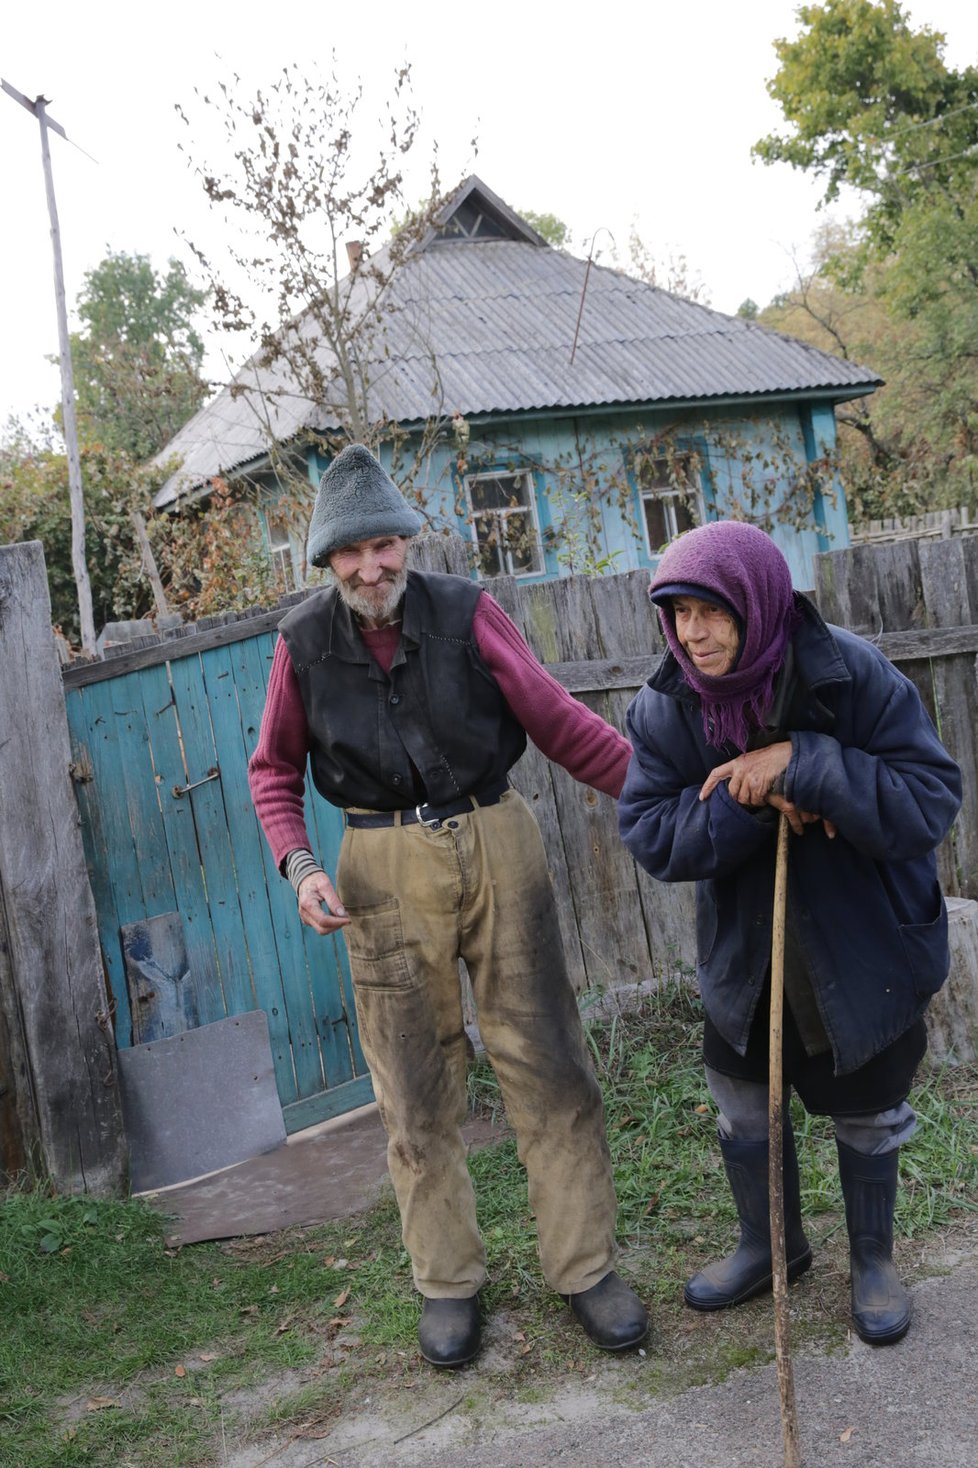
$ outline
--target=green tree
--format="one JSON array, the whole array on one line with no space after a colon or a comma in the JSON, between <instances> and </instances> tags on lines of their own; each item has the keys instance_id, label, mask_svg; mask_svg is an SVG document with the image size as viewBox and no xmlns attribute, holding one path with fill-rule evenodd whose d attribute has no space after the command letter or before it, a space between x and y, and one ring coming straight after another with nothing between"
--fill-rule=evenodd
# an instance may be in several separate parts
<instances>
[{"instance_id":1,"label":"green tree","mask_svg":"<svg viewBox=\"0 0 978 1468\"><path fill-rule=\"evenodd\" d=\"M803 28L795 39L774 42L780 66L768 89L781 108L791 131L762 138L753 151L767 163L785 162L826 178L824 202L837 199L844 184L860 192L867 203L857 231L833 251L822 249L814 274L787 298L783 309L796 318L799 310L824 329L828 320L849 352L872 362L888 381L877 402L845 415L859 430L870 455L872 489L866 496L876 513L894 513L896 507L922 509L954 499L975 502L978 485L978 67L955 72L944 64L944 35L925 27L914 30L897 0L828 0L797 11ZM855 314L877 323L867 357L842 323L851 324Z\"/></svg>"},{"instance_id":2,"label":"green tree","mask_svg":"<svg viewBox=\"0 0 978 1468\"><path fill-rule=\"evenodd\" d=\"M192 285L181 263L171 258L165 275L155 270L147 256L111 252L87 275L76 305L82 328L71 337L80 436L87 442L103 444L109 451L126 453L136 464L157 453L197 409L207 394L201 371L203 344L194 322L206 296Z\"/></svg>"},{"instance_id":3,"label":"green tree","mask_svg":"<svg viewBox=\"0 0 978 1468\"><path fill-rule=\"evenodd\" d=\"M940 194L952 200L973 185L978 159L978 68L950 71L943 60L945 37L925 26L913 31L898 0L828 0L822 5L802 5L797 12L803 28L795 40L779 39L773 45L781 66L767 86L792 130L768 135L752 151L766 163L783 162L826 178L825 202L835 201L845 184L870 198L865 224L871 241L884 249L893 245L895 229L906 211Z\"/></svg>"},{"instance_id":4,"label":"green tree","mask_svg":"<svg viewBox=\"0 0 978 1468\"><path fill-rule=\"evenodd\" d=\"M520 215L528 223L552 246L559 249L569 248L571 241L571 232L566 223L553 213L530 210L519 210Z\"/></svg>"},{"instance_id":5,"label":"green tree","mask_svg":"<svg viewBox=\"0 0 978 1468\"><path fill-rule=\"evenodd\" d=\"M155 271L146 256L110 252L86 277L76 305L82 328L71 337L81 469L88 535L86 549L96 627L114 619L142 616L154 607L132 514L145 514L167 474L147 463L198 407L206 391L200 372L203 345L193 320L205 297L191 285L180 263L170 260L166 274ZM77 598L71 564L71 528L67 457L60 441L58 414L45 424L8 423L0 447L0 540L40 539L44 546L54 620L72 642L80 635ZM168 567L182 586L188 580L183 568Z\"/></svg>"},{"instance_id":6,"label":"green tree","mask_svg":"<svg viewBox=\"0 0 978 1468\"><path fill-rule=\"evenodd\" d=\"M77 589L71 563L71 528L67 458L51 423L38 429L12 422L0 447L0 544L37 539L43 543L54 622L70 642L77 643L80 633ZM166 476L161 470L135 466L127 457L101 444L80 443L80 457L86 509L88 561L96 628L113 619L141 616L153 607L149 585L141 570L141 556L135 544L131 514L133 508L145 508Z\"/></svg>"}]
</instances>

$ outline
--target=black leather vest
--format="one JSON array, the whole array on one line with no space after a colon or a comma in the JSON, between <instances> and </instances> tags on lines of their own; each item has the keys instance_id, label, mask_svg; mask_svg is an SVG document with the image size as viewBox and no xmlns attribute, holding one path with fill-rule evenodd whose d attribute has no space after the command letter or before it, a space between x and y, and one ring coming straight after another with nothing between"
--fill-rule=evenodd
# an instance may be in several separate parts
<instances>
[{"instance_id":1,"label":"black leather vest","mask_svg":"<svg viewBox=\"0 0 978 1468\"><path fill-rule=\"evenodd\" d=\"M370 654L335 587L314 594L287 614L280 626L299 684L311 736L310 766L316 788L331 804L382 810L405 809L425 799L436 806L502 781L525 748L527 735L509 709L476 646L472 623L481 588L462 577L411 571L404 602L401 640L388 676Z\"/></svg>"}]
</instances>

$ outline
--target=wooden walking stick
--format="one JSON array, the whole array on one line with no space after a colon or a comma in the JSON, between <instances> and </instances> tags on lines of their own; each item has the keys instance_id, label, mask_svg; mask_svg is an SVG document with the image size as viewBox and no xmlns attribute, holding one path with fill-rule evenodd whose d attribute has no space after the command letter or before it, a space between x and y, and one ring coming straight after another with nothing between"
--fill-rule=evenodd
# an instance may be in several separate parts
<instances>
[{"instance_id":1,"label":"wooden walking stick","mask_svg":"<svg viewBox=\"0 0 978 1468\"><path fill-rule=\"evenodd\" d=\"M769 1194L776 1361L784 1450L784 1468L802 1468L789 1334L785 1235L783 1103L783 1034L784 958L788 849L790 828L787 816L781 812L779 819L773 911L769 1045Z\"/></svg>"}]
</instances>

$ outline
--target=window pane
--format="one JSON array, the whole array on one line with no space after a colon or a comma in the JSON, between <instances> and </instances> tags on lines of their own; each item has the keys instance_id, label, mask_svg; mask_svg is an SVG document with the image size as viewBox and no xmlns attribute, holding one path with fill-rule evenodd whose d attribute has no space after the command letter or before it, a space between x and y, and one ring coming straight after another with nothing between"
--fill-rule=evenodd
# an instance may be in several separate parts
<instances>
[{"instance_id":1,"label":"window pane","mask_svg":"<svg viewBox=\"0 0 978 1468\"><path fill-rule=\"evenodd\" d=\"M647 531L649 548L652 554L658 553L670 538L663 502L658 496L644 494L642 498Z\"/></svg>"},{"instance_id":2,"label":"window pane","mask_svg":"<svg viewBox=\"0 0 978 1468\"><path fill-rule=\"evenodd\" d=\"M527 505L525 476L504 475L502 476L482 476L468 481L472 507L476 511L507 508L513 505Z\"/></svg>"},{"instance_id":3,"label":"window pane","mask_svg":"<svg viewBox=\"0 0 978 1468\"><path fill-rule=\"evenodd\" d=\"M675 525L674 534L678 535L694 527L696 523L690 502L685 496L676 494L673 498Z\"/></svg>"},{"instance_id":4,"label":"window pane","mask_svg":"<svg viewBox=\"0 0 978 1468\"><path fill-rule=\"evenodd\" d=\"M523 512L508 512L504 520L506 540L513 571L517 573L533 571L537 568L536 546L531 517Z\"/></svg>"},{"instance_id":5,"label":"window pane","mask_svg":"<svg viewBox=\"0 0 978 1468\"><path fill-rule=\"evenodd\" d=\"M479 571L482 576L493 576L505 574L505 567L503 557L503 549L499 532L499 524L495 516L487 515L475 517L475 528L479 553Z\"/></svg>"}]
</instances>

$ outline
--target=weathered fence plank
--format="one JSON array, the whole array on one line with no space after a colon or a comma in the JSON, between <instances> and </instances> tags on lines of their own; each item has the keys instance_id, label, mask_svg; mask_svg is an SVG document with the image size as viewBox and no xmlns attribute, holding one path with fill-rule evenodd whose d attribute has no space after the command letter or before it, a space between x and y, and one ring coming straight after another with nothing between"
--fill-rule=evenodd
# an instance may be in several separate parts
<instances>
[{"instance_id":1,"label":"weathered fence plank","mask_svg":"<svg viewBox=\"0 0 978 1468\"><path fill-rule=\"evenodd\" d=\"M588 984L588 967L582 947L566 850L561 830L555 791L555 778L558 772L532 743L528 743L526 751L511 773L512 783L528 803L539 825L546 849L566 962L571 981L577 991L581 991ZM510 577L486 582L486 589L493 595L523 634L530 641L529 615L531 610L529 589Z\"/></svg>"},{"instance_id":2,"label":"weathered fence plank","mask_svg":"<svg viewBox=\"0 0 978 1468\"><path fill-rule=\"evenodd\" d=\"M618 838L616 800L579 784L558 767L553 769L553 781L561 838L570 877L573 904L589 982L592 987L608 987L637 980L647 975L649 957L635 865ZM548 663L586 658L589 651L602 652L620 638L620 625L599 625L593 594L595 579L575 576L567 581L542 583L531 589L532 612L528 622L529 640L538 657ZM613 724L617 721L607 693L583 694L579 700Z\"/></svg>"},{"instance_id":3,"label":"weathered fence plank","mask_svg":"<svg viewBox=\"0 0 978 1468\"><path fill-rule=\"evenodd\" d=\"M962 769L963 804L955 827L938 852L939 875L946 894L978 898L978 698L975 655L978 650L978 536L932 541L910 540L825 553L816 557L817 601L825 618L868 635L915 685L946 746Z\"/></svg>"},{"instance_id":4,"label":"weathered fence plank","mask_svg":"<svg viewBox=\"0 0 978 1468\"><path fill-rule=\"evenodd\" d=\"M0 548L0 787L0 993L10 1064L0 1137L16 1136L11 1150L0 1157L0 1170L8 1175L27 1163L64 1191L114 1194L125 1186L127 1164L108 999L104 985L94 905L86 871L69 769L71 757L59 666L51 633L50 607L42 548L33 542Z\"/></svg>"},{"instance_id":5,"label":"weathered fence plank","mask_svg":"<svg viewBox=\"0 0 978 1468\"><path fill-rule=\"evenodd\" d=\"M935 660L928 666L934 693L935 718L942 739L958 761L962 777L962 810L949 840L943 843L939 856L941 881L947 895L978 893L978 689L974 656L966 654ZM978 606L970 603L967 561L978 544L974 538L920 542L919 551L922 588L928 624L942 628L972 623L978 613Z\"/></svg>"}]
</instances>

